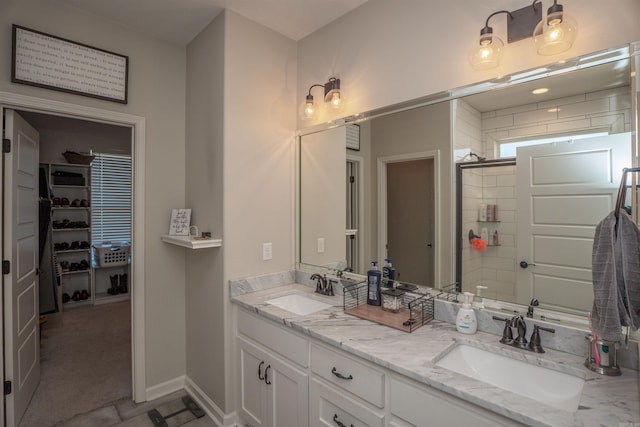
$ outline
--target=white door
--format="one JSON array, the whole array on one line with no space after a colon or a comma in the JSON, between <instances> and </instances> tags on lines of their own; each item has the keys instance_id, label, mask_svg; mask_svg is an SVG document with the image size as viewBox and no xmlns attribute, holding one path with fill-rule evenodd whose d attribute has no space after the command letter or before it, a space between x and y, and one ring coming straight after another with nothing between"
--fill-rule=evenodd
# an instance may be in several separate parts
<instances>
[{"instance_id":1,"label":"white door","mask_svg":"<svg viewBox=\"0 0 640 427\"><path fill-rule=\"evenodd\" d=\"M3 247L4 259L10 261L10 272L3 275L4 303L4 357L5 381L11 381L13 391L5 397L5 426L10 427L18 425L39 382L40 374L38 284L37 268L38 240L38 190L39 134L22 117L12 110L5 110L6 130L5 137L11 140L10 152L4 154L4 174Z\"/></svg>"},{"instance_id":2,"label":"white door","mask_svg":"<svg viewBox=\"0 0 640 427\"><path fill-rule=\"evenodd\" d=\"M517 148L517 267L517 303L528 304L532 297L536 297L545 307L575 310L582 312L590 310L593 302L593 292L591 272L591 256L595 227L615 206L617 190L623 167L630 166L630 133L626 133L569 142L555 143Z\"/></svg>"}]
</instances>

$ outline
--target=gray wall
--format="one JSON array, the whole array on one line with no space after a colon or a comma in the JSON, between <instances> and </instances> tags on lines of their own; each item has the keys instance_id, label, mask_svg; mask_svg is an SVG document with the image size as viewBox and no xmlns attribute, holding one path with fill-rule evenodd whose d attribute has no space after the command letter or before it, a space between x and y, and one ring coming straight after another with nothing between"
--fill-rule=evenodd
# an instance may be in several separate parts
<instances>
[{"instance_id":1,"label":"gray wall","mask_svg":"<svg viewBox=\"0 0 640 427\"><path fill-rule=\"evenodd\" d=\"M146 159L145 172L146 188L145 201L146 219L144 224L146 237L144 260L135 260L145 271L146 361L145 374L147 388L162 388L164 383L175 380L185 374L185 250L162 243L158 235L167 233L171 208L185 207L185 76L186 72L185 49L144 36L93 15L52 0L1 0L0 8L0 57L4 58L0 70L0 91L146 117ZM10 83L11 27L13 23L128 56L130 60L129 81L129 103L125 105L56 91Z\"/></svg>"}]
</instances>

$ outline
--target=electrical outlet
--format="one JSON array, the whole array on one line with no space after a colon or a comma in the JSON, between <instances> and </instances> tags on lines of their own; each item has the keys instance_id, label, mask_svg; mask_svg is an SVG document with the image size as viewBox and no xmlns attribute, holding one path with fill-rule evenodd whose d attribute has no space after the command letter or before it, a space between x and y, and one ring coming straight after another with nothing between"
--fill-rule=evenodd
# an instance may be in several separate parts
<instances>
[{"instance_id":1,"label":"electrical outlet","mask_svg":"<svg viewBox=\"0 0 640 427\"><path fill-rule=\"evenodd\" d=\"M272 243L268 242L270 243L263 243L263 249L262 247L263 255L263 260L271 260L272 258Z\"/></svg>"},{"instance_id":2,"label":"electrical outlet","mask_svg":"<svg viewBox=\"0 0 640 427\"><path fill-rule=\"evenodd\" d=\"M317 241L317 253L324 253L325 249L325 239L323 238L318 238Z\"/></svg>"}]
</instances>

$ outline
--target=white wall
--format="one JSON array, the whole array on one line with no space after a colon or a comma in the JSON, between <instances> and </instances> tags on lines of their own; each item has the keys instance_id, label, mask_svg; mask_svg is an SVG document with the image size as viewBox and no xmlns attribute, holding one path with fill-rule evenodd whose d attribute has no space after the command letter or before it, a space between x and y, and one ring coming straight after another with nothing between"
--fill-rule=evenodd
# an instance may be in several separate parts
<instances>
[{"instance_id":1,"label":"white wall","mask_svg":"<svg viewBox=\"0 0 640 427\"><path fill-rule=\"evenodd\" d=\"M223 247L199 250L187 250L186 279L186 340L187 378L220 408L225 408L225 377L228 373L223 368L225 360L224 335L226 325L224 290L226 286L223 277L223 257L227 235L223 230L223 197L224 101L225 13L221 14L187 46L187 62L186 159L189 166L186 171L186 206L192 208L192 224L197 225L200 231L208 231L217 238L223 238Z\"/></svg>"},{"instance_id":2,"label":"white wall","mask_svg":"<svg viewBox=\"0 0 640 427\"><path fill-rule=\"evenodd\" d=\"M222 423L231 420L235 394L234 325L228 290L228 279L277 272L293 268L293 192L295 108L296 44L291 40L228 10L216 18L188 47L187 104L187 205L193 209L193 221L203 231L212 231L213 235L224 239L222 248L192 251L187 256L186 310L187 314L187 380L199 389ZM273 243L273 260L262 261L262 242Z\"/></svg>"},{"instance_id":3,"label":"white wall","mask_svg":"<svg viewBox=\"0 0 640 427\"><path fill-rule=\"evenodd\" d=\"M145 259L135 261L145 270L146 364L145 376L147 388L162 388L162 384L185 374L184 251L161 242L159 235L167 232L171 207L184 207L185 169L184 144L185 134L185 50L133 32L93 15L52 0L1 0L0 5L0 56L3 60L0 72L0 91L30 96L146 117L146 193L145 198L146 222L138 225L145 228ZM11 27L13 23L75 41L130 56L129 83L129 103L125 105L66 93L10 83Z\"/></svg>"},{"instance_id":4,"label":"white wall","mask_svg":"<svg viewBox=\"0 0 640 427\"><path fill-rule=\"evenodd\" d=\"M491 13L502 9L513 10L526 6L527 2L522 0L459 0L446 2L370 0L357 9L301 40L298 45L298 104L302 102L310 86L315 83L325 83L330 76L341 78L341 84L348 102L341 116L368 110L480 81L614 46L640 39L640 28L637 24L637 18L640 14L640 3L636 0L619 0L608 2L606 13L600 0L567 0L563 2L566 12L575 17L579 26L578 38L573 48L559 55L545 57L536 54L530 38L506 46L503 62L498 68L481 72L471 69L467 59L467 53ZM505 14L492 17L490 23L496 34L506 41ZM545 12L552 2L543 0ZM304 127L310 124L300 121L299 126ZM328 117L320 117L317 124Z\"/></svg>"}]
</instances>

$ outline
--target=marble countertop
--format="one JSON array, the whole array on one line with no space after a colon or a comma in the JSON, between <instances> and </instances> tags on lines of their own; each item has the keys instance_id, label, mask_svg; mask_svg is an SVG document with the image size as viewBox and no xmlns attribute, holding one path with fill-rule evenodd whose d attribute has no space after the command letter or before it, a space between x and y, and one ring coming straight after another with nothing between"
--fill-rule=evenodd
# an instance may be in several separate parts
<instances>
[{"instance_id":1,"label":"marble countertop","mask_svg":"<svg viewBox=\"0 0 640 427\"><path fill-rule=\"evenodd\" d=\"M344 313L342 308L343 296L326 297L314 293L313 287L297 284L289 284L250 292L234 290L232 282L231 300L240 306L284 326L395 372L524 424L532 426L640 426L640 377L638 371L623 369L620 377L601 376L583 367L584 358L553 350L540 354L514 349L499 343L495 335L479 332L473 335L464 335L457 332L453 324L434 320L411 333L407 333ZM465 343L500 354L575 375L586 380L578 409L574 413L556 408L448 370L434 364L457 343ZM270 299L294 293L307 294L312 298L332 304L332 307L306 316L299 316L265 302Z\"/></svg>"}]
</instances>

